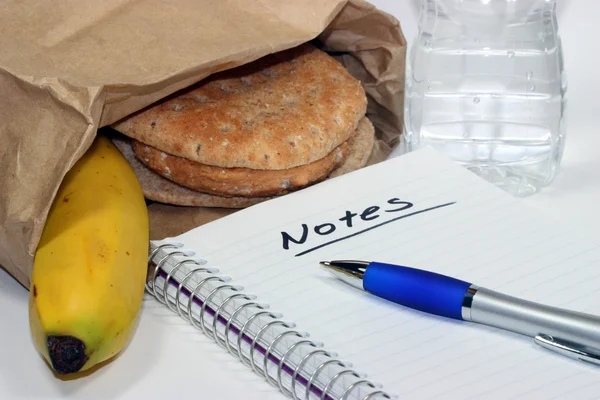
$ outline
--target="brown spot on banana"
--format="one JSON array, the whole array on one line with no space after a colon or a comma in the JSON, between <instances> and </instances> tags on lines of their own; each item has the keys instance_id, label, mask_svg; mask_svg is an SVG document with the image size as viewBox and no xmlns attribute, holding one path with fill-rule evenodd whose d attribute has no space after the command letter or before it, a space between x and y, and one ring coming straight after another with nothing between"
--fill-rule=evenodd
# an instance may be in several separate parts
<instances>
[{"instance_id":1,"label":"brown spot on banana","mask_svg":"<svg viewBox=\"0 0 600 400\"><path fill-rule=\"evenodd\" d=\"M50 361L54 370L60 374L66 374L78 372L83 367L89 358L85 353L86 347L84 342L77 338L72 336L58 336L52 335L47 338L47 345Z\"/></svg>"}]
</instances>

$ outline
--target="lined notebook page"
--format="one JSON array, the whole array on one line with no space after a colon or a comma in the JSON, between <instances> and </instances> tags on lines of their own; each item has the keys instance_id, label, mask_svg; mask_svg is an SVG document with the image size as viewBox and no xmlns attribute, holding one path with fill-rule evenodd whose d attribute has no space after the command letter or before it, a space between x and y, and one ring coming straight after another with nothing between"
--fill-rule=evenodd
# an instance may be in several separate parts
<instances>
[{"instance_id":1,"label":"lined notebook page","mask_svg":"<svg viewBox=\"0 0 600 400\"><path fill-rule=\"evenodd\" d=\"M311 334L312 339L324 342L326 348L337 352L342 360L351 361L356 369L402 398L419 399L473 397L481 396L492 399L559 398L598 399L600 391L600 369L556 355L534 344L531 338L469 323L450 320L414 311L374 297L334 279L317 265L320 260L359 259L401 264L446 274L486 287L531 300L590 313L599 313L600 306L600 246L523 207L508 195L430 149L423 149L322 183L298 192L252 207L193 230L176 238L251 293Z\"/></svg>"}]
</instances>

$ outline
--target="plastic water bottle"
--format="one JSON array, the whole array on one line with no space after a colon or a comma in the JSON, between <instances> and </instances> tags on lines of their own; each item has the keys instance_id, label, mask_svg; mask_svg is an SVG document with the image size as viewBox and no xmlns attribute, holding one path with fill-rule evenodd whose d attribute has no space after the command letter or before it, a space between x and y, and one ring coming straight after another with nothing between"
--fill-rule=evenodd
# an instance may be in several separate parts
<instances>
[{"instance_id":1,"label":"plastic water bottle","mask_svg":"<svg viewBox=\"0 0 600 400\"><path fill-rule=\"evenodd\" d=\"M553 180L560 166L565 140L566 79L563 64L563 56L556 15L556 0L422 0L418 34L412 46L407 66L405 100L405 143L408 151L429 145L511 193L522 196L534 193Z\"/></svg>"}]
</instances>

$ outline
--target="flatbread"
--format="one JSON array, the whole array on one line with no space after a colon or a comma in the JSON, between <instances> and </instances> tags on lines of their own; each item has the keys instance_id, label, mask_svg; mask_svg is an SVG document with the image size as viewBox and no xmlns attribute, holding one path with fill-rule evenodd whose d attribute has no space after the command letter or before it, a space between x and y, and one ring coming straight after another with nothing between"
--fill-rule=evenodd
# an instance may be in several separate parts
<instances>
[{"instance_id":1,"label":"flatbread","mask_svg":"<svg viewBox=\"0 0 600 400\"><path fill-rule=\"evenodd\" d=\"M148 168L138 160L134 153L131 142L128 138L121 136L113 136L112 141L130 163L141 185L145 197L149 200L172 205L232 208L244 208L261 202L270 199L267 197L257 198L225 197L215 196L195 191L181 186L159 175Z\"/></svg>"},{"instance_id":2,"label":"flatbread","mask_svg":"<svg viewBox=\"0 0 600 400\"><path fill-rule=\"evenodd\" d=\"M362 168L367 165L370 159L375 142L375 131L374 127L369 119L365 117L360 123L356 133L348 142L349 146L352 150L348 151L348 154L338 168L334 169L329 175L329 178L333 178Z\"/></svg>"},{"instance_id":3,"label":"flatbread","mask_svg":"<svg viewBox=\"0 0 600 400\"><path fill-rule=\"evenodd\" d=\"M200 192L222 196L261 197L276 195L308 186L323 179L343 161L347 146L346 141L337 147L325 157L312 163L284 170L259 170L244 168L221 168L195 162L167 154L157 149L134 140L132 143L135 155L141 162L154 171L180 185Z\"/></svg>"},{"instance_id":4,"label":"flatbread","mask_svg":"<svg viewBox=\"0 0 600 400\"><path fill-rule=\"evenodd\" d=\"M310 44L303 45L269 55L250 63L212 75L203 81L122 120L113 125L114 129L141 142L170 154L200 163L224 168L287 169L311 163L323 158L351 136L366 113L367 99L361 82L353 77L337 60Z\"/></svg>"},{"instance_id":5,"label":"flatbread","mask_svg":"<svg viewBox=\"0 0 600 400\"><path fill-rule=\"evenodd\" d=\"M230 208L237 209L248 207L276 197L276 196L250 198L246 197L225 197L212 195L199 192L181 186L165 178L151 170L138 160L134 153L130 139L119 134L111 138L116 146L124 155L131 165L139 180L146 198L150 200L171 205ZM372 152L374 139L369 140L369 136L374 137L374 127L367 119L361 129L348 142L348 157L327 179L354 171L365 166Z\"/></svg>"},{"instance_id":6,"label":"flatbread","mask_svg":"<svg viewBox=\"0 0 600 400\"><path fill-rule=\"evenodd\" d=\"M370 123L365 116L361 121L355 134L347 141L337 147L325 157L312 163L284 170L259 170L244 168L225 168L209 166L171 155L132 139L134 152L138 159L149 168L166 178L182 186L198 191L219 196L261 197L277 195L302 188L320 181L326 177L340 165L348 154L347 147L350 140L373 142L373 132L369 132ZM361 163L360 154L355 153L353 163Z\"/></svg>"}]
</instances>

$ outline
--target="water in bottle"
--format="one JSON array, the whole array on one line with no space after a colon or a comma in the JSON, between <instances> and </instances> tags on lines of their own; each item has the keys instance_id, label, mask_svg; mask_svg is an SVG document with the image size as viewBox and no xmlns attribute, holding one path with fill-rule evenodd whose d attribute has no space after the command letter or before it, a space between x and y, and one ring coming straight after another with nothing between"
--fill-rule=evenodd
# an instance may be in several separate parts
<instances>
[{"instance_id":1,"label":"water in bottle","mask_svg":"<svg viewBox=\"0 0 600 400\"><path fill-rule=\"evenodd\" d=\"M422 0L418 34L412 46L407 66L405 100L405 139L408 150L430 145L466 167L516 195L527 195L535 192L553 180L560 166L565 140L566 81L556 15L556 0Z\"/></svg>"}]
</instances>

